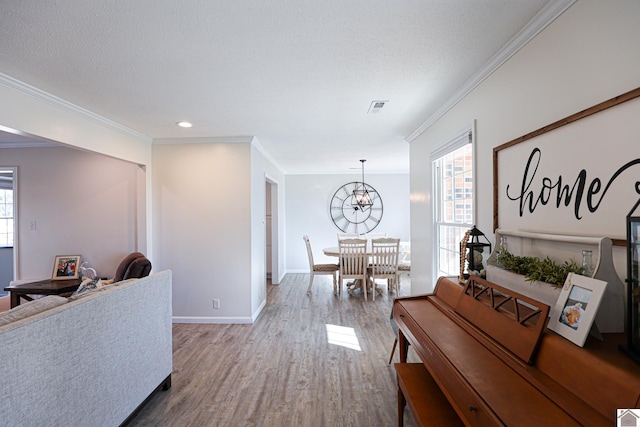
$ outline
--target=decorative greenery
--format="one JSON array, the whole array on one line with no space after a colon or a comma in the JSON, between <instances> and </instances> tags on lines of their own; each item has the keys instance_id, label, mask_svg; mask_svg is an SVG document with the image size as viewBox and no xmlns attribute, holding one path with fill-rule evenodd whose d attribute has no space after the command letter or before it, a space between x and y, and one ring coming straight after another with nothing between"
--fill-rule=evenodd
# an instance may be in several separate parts
<instances>
[{"instance_id":1,"label":"decorative greenery","mask_svg":"<svg viewBox=\"0 0 640 427\"><path fill-rule=\"evenodd\" d=\"M585 270L573 260L560 264L547 256L542 260L537 257L527 256L516 256L512 254L506 249L501 249L497 256L497 265L505 269L525 276L525 280L532 282L537 281L545 282L557 287L562 287L566 279L567 275L571 272L578 274L582 274Z\"/></svg>"}]
</instances>

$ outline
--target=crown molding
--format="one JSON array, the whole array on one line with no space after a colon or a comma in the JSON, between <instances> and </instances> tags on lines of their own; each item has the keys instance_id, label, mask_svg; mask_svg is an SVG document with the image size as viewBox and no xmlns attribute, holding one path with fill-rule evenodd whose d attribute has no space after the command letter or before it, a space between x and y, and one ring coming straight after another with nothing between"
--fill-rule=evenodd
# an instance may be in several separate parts
<instances>
[{"instance_id":1,"label":"crown molding","mask_svg":"<svg viewBox=\"0 0 640 427\"><path fill-rule=\"evenodd\" d=\"M503 64L578 0L556 0L550 2L546 5L513 37L495 54L470 78L432 115L416 130L404 140L410 143L423 133L437 121Z\"/></svg>"},{"instance_id":2,"label":"crown molding","mask_svg":"<svg viewBox=\"0 0 640 427\"><path fill-rule=\"evenodd\" d=\"M281 173L284 175L286 172L270 153L266 149L258 139L257 137L253 137L251 144Z\"/></svg>"},{"instance_id":3,"label":"crown molding","mask_svg":"<svg viewBox=\"0 0 640 427\"><path fill-rule=\"evenodd\" d=\"M49 142L0 142L0 148L35 148L54 147L58 147L62 145L58 144Z\"/></svg>"},{"instance_id":4,"label":"crown molding","mask_svg":"<svg viewBox=\"0 0 640 427\"><path fill-rule=\"evenodd\" d=\"M227 137L188 137L166 138L153 138L153 145L182 144L223 144L236 143L240 144L243 143L247 144L252 143L255 137L253 136L231 136Z\"/></svg>"},{"instance_id":5,"label":"crown molding","mask_svg":"<svg viewBox=\"0 0 640 427\"><path fill-rule=\"evenodd\" d=\"M111 120L90 111L49 93L4 74L0 73L0 84L25 94L43 102L71 113L91 120L97 122L101 125L119 132L150 143L152 138L144 134L129 128Z\"/></svg>"},{"instance_id":6,"label":"crown molding","mask_svg":"<svg viewBox=\"0 0 640 427\"><path fill-rule=\"evenodd\" d=\"M287 176L296 176L319 175L323 176L330 175L349 175L359 174L359 171L340 171L336 170L320 171L312 171L294 170L286 173ZM367 176L377 175L409 175L409 171L397 169L380 171L382 170L371 170L367 169Z\"/></svg>"}]
</instances>

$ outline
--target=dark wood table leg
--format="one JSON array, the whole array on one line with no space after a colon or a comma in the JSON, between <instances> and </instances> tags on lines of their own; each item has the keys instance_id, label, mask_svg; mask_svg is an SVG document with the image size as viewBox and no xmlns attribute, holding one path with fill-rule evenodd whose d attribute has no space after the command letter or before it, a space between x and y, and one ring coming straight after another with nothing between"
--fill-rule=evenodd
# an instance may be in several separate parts
<instances>
[{"instance_id":1,"label":"dark wood table leg","mask_svg":"<svg viewBox=\"0 0 640 427\"><path fill-rule=\"evenodd\" d=\"M18 293L14 291L10 291L10 305L12 309L20 304L20 297Z\"/></svg>"}]
</instances>

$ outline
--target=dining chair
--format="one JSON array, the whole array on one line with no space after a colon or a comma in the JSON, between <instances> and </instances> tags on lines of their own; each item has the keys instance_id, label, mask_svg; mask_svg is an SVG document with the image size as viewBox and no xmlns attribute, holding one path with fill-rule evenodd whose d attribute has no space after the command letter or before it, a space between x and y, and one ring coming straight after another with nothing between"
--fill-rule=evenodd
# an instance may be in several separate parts
<instances>
[{"instance_id":1,"label":"dining chair","mask_svg":"<svg viewBox=\"0 0 640 427\"><path fill-rule=\"evenodd\" d=\"M364 234L360 237L362 238L371 240L375 239L384 238L388 237L386 232L370 232L368 233Z\"/></svg>"},{"instance_id":2,"label":"dining chair","mask_svg":"<svg viewBox=\"0 0 640 427\"><path fill-rule=\"evenodd\" d=\"M339 242L339 298L342 299L342 289L344 280L351 279L355 281L360 280L361 286L365 301L367 300L367 268L368 264L367 245L367 241L363 239L341 239Z\"/></svg>"},{"instance_id":3,"label":"dining chair","mask_svg":"<svg viewBox=\"0 0 640 427\"><path fill-rule=\"evenodd\" d=\"M381 238L372 240L372 246L371 259L369 267L369 273L373 285L372 292L372 298L375 302L376 286L376 279L386 279L388 292L390 292L393 285L397 297L398 293L398 260L400 239L394 238Z\"/></svg>"},{"instance_id":4,"label":"dining chair","mask_svg":"<svg viewBox=\"0 0 640 427\"><path fill-rule=\"evenodd\" d=\"M338 233L337 235L338 241L345 239L356 239L360 238L359 234L355 233Z\"/></svg>"},{"instance_id":5,"label":"dining chair","mask_svg":"<svg viewBox=\"0 0 640 427\"><path fill-rule=\"evenodd\" d=\"M405 274L410 277L411 267L411 257L410 242L400 242L400 251L398 265L398 274Z\"/></svg>"},{"instance_id":6,"label":"dining chair","mask_svg":"<svg viewBox=\"0 0 640 427\"><path fill-rule=\"evenodd\" d=\"M333 277L333 281L334 295L337 294L337 285L336 276L338 269L338 264L315 264L314 262L313 255L309 239L307 235L304 235L303 238L305 242L309 261L310 271L310 277L307 292L308 296L310 294L315 275L330 275Z\"/></svg>"}]
</instances>

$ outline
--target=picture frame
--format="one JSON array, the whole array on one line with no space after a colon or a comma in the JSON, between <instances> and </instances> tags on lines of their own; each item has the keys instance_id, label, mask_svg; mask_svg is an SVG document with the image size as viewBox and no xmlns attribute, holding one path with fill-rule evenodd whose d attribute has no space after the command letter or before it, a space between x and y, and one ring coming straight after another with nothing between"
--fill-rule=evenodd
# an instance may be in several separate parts
<instances>
[{"instance_id":1,"label":"picture frame","mask_svg":"<svg viewBox=\"0 0 640 427\"><path fill-rule=\"evenodd\" d=\"M79 270L81 263L81 255L57 255L55 259L52 277L52 280L70 280L79 278Z\"/></svg>"},{"instance_id":2,"label":"picture frame","mask_svg":"<svg viewBox=\"0 0 640 427\"><path fill-rule=\"evenodd\" d=\"M579 346L583 347L592 326L608 282L572 273L569 273L555 305L551 311L548 328Z\"/></svg>"}]
</instances>

